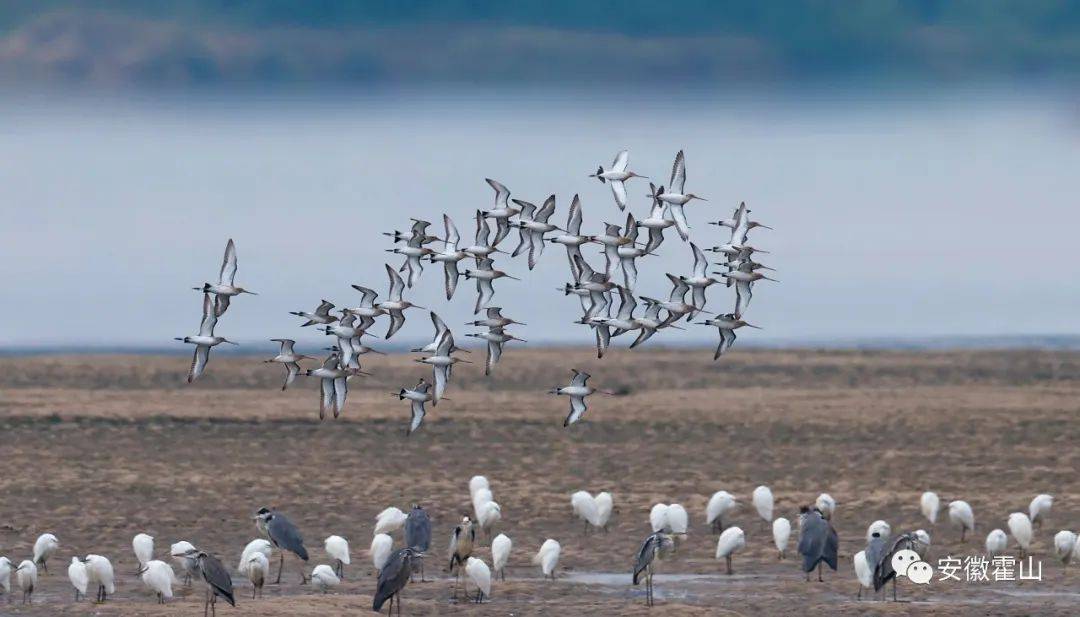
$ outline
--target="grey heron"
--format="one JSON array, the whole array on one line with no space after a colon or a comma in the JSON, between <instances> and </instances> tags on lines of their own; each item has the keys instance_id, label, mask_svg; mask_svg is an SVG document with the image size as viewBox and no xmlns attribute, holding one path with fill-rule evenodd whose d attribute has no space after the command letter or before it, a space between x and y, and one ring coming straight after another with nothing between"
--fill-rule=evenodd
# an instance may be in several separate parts
<instances>
[{"instance_id":1,"label":"grey heron","mask_svg":"<svg viewBox=\"0 0 1080 617\"><path fill-rule=\"evenodd\" d=\"M379 574L377 587L373 601L373 610L379 612L384 604L389 600L390 604L388 614L392 612L395 598L397 599L398 611L400 615L400 593L409 581L412 569L412 561L415 556L413 549L406 547L394 552L389 558Z\"/></svg>"},{"instance_id":2,"label":"grey heron","mask_svg":"<svg viewBox=\"0 0 1080 617\"><path fill-rule=\"evenodd\" d=\"M421 581L424 582L424 554L430 549L431 535L431 524L430 517L420 505L414 504L405 521L404 530L405 546L414 550L414 559L419 568L421 575Z\"/></svg>"},{"instance_id":3,"label":"grey heron","mask_svg":"<svg viewBox=\"0 0 1080 617\"><path fill-rule=\"evenodd\" d=\"M210 612L216 616L216 599L218 595L235 608L236 604L232 579L222 562L215 557L205 552L194 549L189 553L194 553L192 556L196 563L196 568L207 585L206 598L204 605L204 617Z\"/></svg>"},{"instance_id":4,"label":"grey heron","mask_svg":"<svg viewBox=\"0 0 1080 617\"><path fill-rule=\"evenodd\" d=\"M818 508L809 509L805 505L801 510L802 519L798 551L803 559L802 567L806 575L806 580L809 581L810 572L817 568L819 581L823 581L821 564L825 563L833 570L837 570L838 536L836 531Z\"/></svg>"},{"instance_id":5,"label":"grey heron","mask_svg":"<svg viewBox=\"0 0 1080 617\"><path fill-rule=\"evenodd\" d=\"M894 540L877 536L873 537L865 550L867 563L873 570L873 586L875 592L879 591L891 580L893 584L893 600L897 601L896 586L896 573L892 564L892 558L898 552L904 550L911 550L918 553L922 545L914 533L907 533L898 535Z\"/></svg>"},{"instance_id":6,"label":"grey heron","mask_svg":"<svg viewBox=\"0 0 1080 617\"><path fill-rule=\"evenodd\" d=\"M643 574L646 585L646 601L648 607L654 605L653 584L654 561L661 557L663 553L674 548L674 542L670 535L660 532L655 532L647 536L637 552L633 574L633 584L638 586Z\"/></svg>"},{"instance_id":7,"label":"grey heron","mask_svg":"<svg viewBox=\"0 0 1080 617\"><path fill-rule=\"evenodd\" d=\"M259 530L267 535L270 540L280 551L279 570L275 584L280 583L284 562L284 551L289 550L306 563L309 558L308 553L303 543L303 539L297 527L284 515L262 506L257 512L254 519ZM308 581L301 568L301 584Z\"/></svg>"},{"instance_id":8,"label":"grey heron","mask_svg":"<svg viewBox=\"0 0 1080 617\"><path fill-rule=\"evenodd\" d=\"M458 583L461 575L461 571L467 559L471 556L476 538L476 531L475 526L468 516L464 516L460 524L455 527L451 535L449 546L449 572L455 575L454 596L456 598Z\"/></svg>"}]
</instances>

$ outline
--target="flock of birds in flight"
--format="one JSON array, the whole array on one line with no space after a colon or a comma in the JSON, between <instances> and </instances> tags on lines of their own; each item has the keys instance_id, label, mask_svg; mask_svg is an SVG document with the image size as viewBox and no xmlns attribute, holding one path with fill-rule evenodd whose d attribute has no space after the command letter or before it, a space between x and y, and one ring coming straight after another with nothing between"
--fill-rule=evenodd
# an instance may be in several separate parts
<instances>
[{"instance_id":1,"label":"flock of birds in flight","mask_svg":"<svg viewBox=\"0 0 1080 617\"><path fill-rule=\"evenodd\" d=\"M594 330L598 358L602 358L612 338L636 331L630 349L641 345L660 330L686 324L705 310L707 288L719 283L736 288L734 310L695 323L716 327L720 337L713 360L733 346L738 328L755 327L743 319L757 280L773 280L762 272L772 269L754 260L759 250L747 242L750 229L767 226L752 220L745 203L740 204L731 217L710 223L731 230L728 242L703 250L690 239L690 229L684 208L692 201L706 199L685 190L686 166L682 150L676 155L667 186L650 185L651 208L647 217L639 220L630 211L624 225L606 223L603 235L582 235L582 204L577 194L571 201L565 228L550 222L557 206L554 194L540 206L512 197L509 189L498 181L486 179L495 193L493 207L475 212L476 232L473 244L464 246L457 228L448 214L443 216L444 237L429 235L430 222L414 218L410 231L384 232L395 246L386 250L405 257L400 269L385 264L390 286L386 299L378 301L379 293L363 285L351 285L362 294L358 307L336 309L335 304L323 299L313 312L297 311L290 313L306 320L301 327L318 326L336 341L319 368L303 370L300 362L317 359L297 352L294 339L270 339L280 344L279 354L265 362L281 363L286 369L283 391L301 374L320 379L320 420L330 411L336 419L346 404L349 379L361 375L360 355L376 352L362 341L379 316L390 318L385 338L390 339L405 323L407 310L421 307L404 298L405 291L419 283L426 261L443 265L446 299L453 300L461 274L476 283L475 315L484 310L484 317L466 324L487 329L465 335L487 342L485 375L491 374L507 343L522 340L507 330L512 325L525 325L503 315L501 307L493 304L496 279L520 280L495 267L496 254L508 254L497 246L516 229L519 241L509 258L526 254L529 271L537 265L547 243L565 246L571 280L558 290L579 299L583 316L575 322ZM431 343L412 351L425 354L416 361L432 366L431 382L421 377L413 387L402 387L395 395L411 404L410 434L422 426L428 402L435 406L444 397L455 364L463 362L452 331L434 311L429 312L435 331ZM175 339L196 346L187 379L189 383L204 374L211 348L221 343L236 344L214 333L218 319L224 315L234 296L254 293L236 284L237 258L235 242L228 240L218 282L194 288L204 293L199 334ZM692 251L693 264L689 275L666 274L673 288L667 300L634 295L638 274L636 260L655 255L671 226ZM601 166L590 176L609 186L620 212L628 208L626 182L644 177L628 169L629 152L623 149L608 169ZM552 389L550 393L569 396L570 409L563 426L579 421L587 409L586 397L604 391L586 385L591 375L573 368L569 384ZM605 261L603 268L595 268L583 257L582 248L593 243L601 247ZM472 258L476 267L459 271L459 263ZM720 262L709 262L706 250L721 255ZM637 239L641 227L649 231L646 243ZM647 305L638 315L638 298ZM495 221L495 235L492 239L489 221ZM427 245L442 242L439 251Z\"/></svg>"},{"instance_id":2,"label":"flock of birds in flight","mask_svg":"<svg viewBox=\"0 0 1080 617\"><path fill-rule=\"evenodd\" d=\"M479 603L491 597L493 580L505 580L514 542L503 531L502 511L485 476L473 476L467 485L475 519L465 515L449 534L446 556L455 601L464 577L466 598ZM372 610L401 608L400 593L417 575L425 583L424 562L432 549L432 521L425 508L414 504L408 513L391 505L376 515L368 554L377 579ZM170 544L168 556L184 576L183 583L169 561L155 559L155 537L139 532L131 541L138 568L135 574L162 605L174 597L173 586L201 581L205 589L204 614L216 613L217 597L235 607L237 598L233 576L219 558L183 539ZM279 570L272 584L280 584L287 553L306 564L311 558L300 530L284 513L263 506L251 517L261 536L246 543L235 571L251 583L251 598L261 597L264 585L271 582L273 551L278 551ZM865 588L885 595L884 588L891 580L896 600L896 577L892 557L908 549L925 561L931 545L931 535L923 529L894 535L888 522L878 519L867 527L864 549L854 554L852 561L861 599ZM690 521L688 511L679 503L656 503L648 513L649 532L634 556L630 581L635 586L644 583L646 605L654 604L653 576L661 560L677 558L679 547L688 541ZM796 548L807 582L816 568L821 582L823 565L837 571L839 538L832 524L837 508L836 500L824 492L810 505L802 506L798 515ZM741 502L728 491L716 491L707 502L704 515L712 533L718 535L714 559L725 561L727 575L733 574L733 557L747 546L743 529L729 524ZM32 602L40 571L47 573L47 561L61 549L58 537L50 532L37 537L32 556L15 567L7 557L0 557L0 589L12 603L12 574L26 604ZM1000 528L989 532L985 542L986 556L1002 554L1012 536L1023 560L1035 537L1034 526L1042 527L1053 505L1053 496L1041 494L1032 499L1027 512L1014 512L1007 517L1008 534ZM93 591L96 603L104 603L116 590L117 577L111 561L103 555L72 556L67 572L76 601ZM322 544L330 563L318 564L307 574L300 570L301 585L309 582L324 594L342 583L345 567L351 564L350 544L344 536L330 534ZM613 496L606 491L595 495L581 489L570 496L571 514L583 522L586 535L590 530L607 532L615 507ZM751 503L762 524L771 526L773 543L781 561L786 558L793 530L790 519L775 516L775 500L770 488L763 485L752 490ZM563 545L558 540L547 537L530 560L546 578L555 580ZM975 528L974 513L968 502L956 500L947 504L948 521L959 528L961 543ZM1080 558L1080 544L1075 533L1064 529L1053 536L1054 556L1064 565ZM936 525L942 502L936 493L927 491L920 498L920 511L931 526ZM477 552L485 538L489 540L490 566ZM402 547L395 550L393 534L400 532Z\"/></svg>"}]
</instances>

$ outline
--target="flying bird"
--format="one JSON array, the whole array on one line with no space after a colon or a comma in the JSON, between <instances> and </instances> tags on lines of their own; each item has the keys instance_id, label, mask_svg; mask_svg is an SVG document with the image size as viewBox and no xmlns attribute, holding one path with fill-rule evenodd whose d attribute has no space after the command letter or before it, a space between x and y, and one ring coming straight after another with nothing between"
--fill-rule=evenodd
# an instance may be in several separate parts
<instances>
[{"instance_id":1,"label":"flying bird","mask_svg":"<svg viewBox=\"0 0 1080 617\"><path fill-rule=\"evenodd\" d=\"M443 218L446 235L443 250L431 253L430 258L433 263L442 263L444 267L445 291L447 300L451 300L455 292L460 273L457 268L457 263L469 256L466 252L458 248L460 243L460 234L450 217L444 214Z\"/></svg>"},{"instance_id":2,"label":"flying bird","mask_svg":"<svg viewBox=\"0 0 1080 617\"><path fill-rule=\"evenodd\" d=\"M238 344L223 337L213 335L217 320L210 294L206 293L203 297L203 314L200 326L199 334L195 336L178 337L174 339L187 344L192 344L196 346L186 382L191 383L203 373L208 362L210 348L222 343L236 345Z\"/></svg>"},{"instance_id":3,"label":"flying bird","mask_svg":"<svg viewBox=\"0 0 1080 617\"><path fill-rule=\"evenodd\" d=\"M548 392L552 394L570 396L570 410L562 426L566 427L580 420L583 415L587 410L586 397L594 393L599 392L606 394L613 394L610 392L597 389L586 385L591 376L587 373L572 368L570 384L563 386L557 386Z\"/></svg>"},{"instance_id":4,"label":"flying bird","mask_svg":"<svg viewBox=\"0 0 1080 617\"><path fill-rule=\"evenodd\" d=\"M509 220L521 211L509 204L510 191L502 184L492 179L486 179L486 181L496 193L494 207L486 211L482 211L482 217L496 219L496 235L490 246L495 247L508 235L510 229Z\"/></svg>"},{"instance_id":5,"label":"flying bird","mask_svg":"<svg viewBox=\"0 0 1080 617\"><path fill-rule=\"evenodd\" d=\"M404 309L413 308L424 308L401 298L405 287L403 280L390 265L386 263L385 267L388 274L390 285L387 300L374 305L377 308L389 314L391 318L391 324L384 338L390 339L405 323Z\"/></svg>"},{"instance_id":6,"label":"flying bird","mask_svg":"<svg viewBox=\"0 0 1080 617\"><path fill-rule=\"evenodd\" d=\"M467 280L475 278L478 295L473 314L479 313L482 308L487 308L494 296L493 281L500 278L508 278L514 280L521 280L493 267L494 263L491 258L477 258L476 270L466 269L464 274Z\"/></svg>"},{"instance_id":7,"label":"flying bird","mask_svg":"<svg viewBox=\"0 0 1080 617\"><path fill-rule=\"evenodd\" d=\"M411 417L409 427L406 434L410 435L420 428L426 415L425 403L432 400L432 395L430 389L430 384L421 378L417 384L411 389L401 388L397 395L400 400L409 399L411 406Z\"/></svg>"},{"instance_id":8,"label":"flying bird","mask_svg":"<svg viewBox=\"0 0 1080 617\"><path fill-rule=\"evenodd\" d=\"M469 362L451 355L454 345L454 339L448 331L440 340L437 348L432 355L416 359L416 362L432 365L434 388L432 395L433 404L437 404L442 397L451 377L453 364L460 362Z\"/></svg>"},{"instance_id":9,"label":"flying bird","mask_svg":"<svg viewBox=\"0 0 1080 617\"><path fill-rule=\"evenodd\" d=\"M465 254L476 259L485 258L496 252L504 252L494 246L489 240L490 229L482 211L477 210L475 215L476 225L476 231L473 244L467 247L462 249Z\"/></svg>"},{"instance_id":10,"label":"flying bird","mask_svg":"<svg viewBox=\"0 0 1080 617\"><path fill-rule=\"evenodd\" d=\"M627 169L628 163L628 150L621 150L616 156L610 168L606 170L600 165L595 173L588 175L592 178L596 178L602 183L607 182L611 188L615 201L620 210L625 210L628 201L624 182L636 177L647 178Z\"/></svg>"},{"instance_id":11,"label":"flying bird","mask_svg":"<svg viewBox=\"0 0 1080 617\"><path fill-rule=\"evenodd\" d=\"M689 238L689 228L684 211L684 205L695 199L708 201L704 198L685 191L686 172L684 151L680 150L677 154L674 162L669 183L665 192L665 187L661 186L658 191L647 196L666 203L680 237L685 241Z\"/></svg>"},{"instance_id":12,"label":"flying bird","mask_svg":"<svg viewBox=\"0 0 1080 617\"><path fill-rule=\"evenodd\" d=\"M582 214L582 209L579 197L576 193L571 202L566 229L561 233L549 239L552 243L565 245L573 277L576 281L580 274L574 257L581 258L580 247L590 241L589 237L581 234Z\"/></svg>"},{"instance_id":13,"label":"flying bird","mask_svg":"<svg viewBox=\"0 0 1080 617\"><path fill-rule=\"evenodd\" d=\"M320 368L307 370L304 375L319 378L321 390L320 402L319 419L323 421L327 409L331 410L334 418L339 417L346 401L348 390L347 381L349 377L359 374L359 370L342 367L337 352L332 352L324 361Z\"/></svg>"},{"instance_id":14,"label":"flying bird","mask_svg":"<svg viewBox=\"0 0 1080 617\"><path fill-rule=\"evenodd\" d=\"M648 228L649 236L645 249L646 253L652 253L661 245L664 239L663 234L664 230L674 225L675 221L670 217L668 205L657 197L658 192L655 186L650 182L650 192L653 196L649 217L637 222L637 226Z\"/></svg>"},{"instance_id":15,"label":"flying bird","mask_svg":"<svg viewBox=\"0 0 1080 617\"><path fill-rule=\"evenodd\" d=\"M434 251L422 245L422 239L417 236L407 241L405 247L395 247L391 249L386 249L387 252L399 254L405 256L405 260L399 271L405 271L407 274L406 279L407 287L412 288L418 281L423 269L421 258L432 255Z\"/></svg>"},{"instance_id":16,"label":"flying bird","mask_svg":"<svg viewBox=\"0 0 1080 617\"><path fill-rule=\"evenodd\" d=\"M314 359L308 356L294 352L295 341L291 339L270 339L271 341L280 343L280 351L275 357L264 361L266 363L280 363L286 368L286 375L284 383L281 389L284 391L295 379L301 370L299 362L305 359Z\"/></svg>"},{"instance_id":17,"label":"flying bird","mask_svg":"<svg viewBox=\"0 0 1080 617\"><path fill-rule=\"evenodd\" d=\"M542 206L538 209L534 204L519 200L513 200L521 209L519 221L515 226L519 228L519 246L510 254L513 258L528 250L528 270L534 269L534 268L543 251L545 239L544 234L560 229L556 226L548 222L555 209L555 196L551 195L547 198Z\"/></svg>"},{"instance_id":18,"label":"flying bird","mask_svg":"<svg viewBox=\"0 0 1080 617\"><path fill-rule=\"evenodd\" d=\"M192 288L207 294L215 294L214 313L217 318L223 315L229 306L231 297L245 293L255 295L255 293L238 286L234 283L237 267L236 249L233 240L229 239L227 243L223 260L217 284L205 283L200 287Z\"/></svg>"},{"instance_id":19,"label":"flying bird","mask_svg":"<svg viewBox=\"0 0 1080 617\"><path fill-rule=\"evenodd\" d=\"M334 304L324 299L320 303L313 313L298 311L291 311L290 314L308 319L305 323L301 324L301 328L317 324L322 325L327 325L337 321L338 317L330 315L330 311L336 306Z\"/></svg>"},{"instance_id":20,"label":"flying bird","mask_svg":"<svg viewBox=\"0 0 1080 617\"><path fill-rule=\"evenodd\" d=\"M736 339L735 330L742 327L749 327L757 329L762 329L737 317L734 313L718 314L713 318L695 323L717 327L721 338L714 354L714 361L720 358L723 353L731 348Z\"/></svg>"}]
</instances>

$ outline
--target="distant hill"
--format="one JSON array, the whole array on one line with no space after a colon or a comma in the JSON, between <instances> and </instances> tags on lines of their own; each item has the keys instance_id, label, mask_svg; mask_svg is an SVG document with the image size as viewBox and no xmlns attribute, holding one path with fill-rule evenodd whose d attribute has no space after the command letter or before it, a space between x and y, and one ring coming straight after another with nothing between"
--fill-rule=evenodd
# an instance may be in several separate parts
<instances>
[{"instance_id":1,"label":"distant hill","mask_svg":"<svg viewBox=\"0 0 1080 617\"><path fill-rule=\"evenodd\" d=\"M10 82L107 86L254 86L300 84L367 85L563 83L717 87L734 83L862 79L977 80L1074 78L1080 71L1080 3L1063 1L938 0L820 2L704 1L669 2L548 0L543 2L467 1L214 1L104 0L19 2L0 1L0 79Z\"/></svg>"}]
</instances>

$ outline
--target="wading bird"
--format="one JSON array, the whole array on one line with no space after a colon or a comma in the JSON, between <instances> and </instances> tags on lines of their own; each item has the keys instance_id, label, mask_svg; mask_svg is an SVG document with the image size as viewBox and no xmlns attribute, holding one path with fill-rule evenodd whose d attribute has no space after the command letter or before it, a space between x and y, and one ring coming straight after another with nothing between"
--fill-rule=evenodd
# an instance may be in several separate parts
<instances>
[{"instance_id":1,"label":"wading bird","mask_svg":"<svg viewBox=\"0 0 1080 617\"><path fill-rule=\"evenodd\" d=\"M285 551L291 552L306 563L309 558L307 550L304 545L302 537L297 527L284 515L274 510L263 507L256 512L254 518L258 529L266 535L275 547L279 549L279 569L275 584L280 584L284 563ZM301 584L306 583L306 577L301 568Z\"/></svg>"},{"instance_id":2,"label":"wading bird","mask_svg":"<svg viewBox=\"0 0 1080 617\"><path fill-rule=\"evenodd\" d=\"M1053 504L1053 497L1048 494L1040 494L1033 498L1029 506L1029 517L1032 523L1041 528L1043 522L1048 514L1049 514Z\"/></svg>"},{"instance_id":3,"label":"wading bird","mask_svg":"<svg viewBox=\"0 0 1080 617\"><path fill-rule=\"evenodd\" d=\"M755 488L752 494L752 503L758 514L765 523L771 523L773 519L774 498L771 490L766 486L762 485Z\"/></svg>"},{"instance_id":4,"label":"wading bird","mask_svg":"<svg viewBox=\"0 0 1080 617\"><path fill-rule=\"evenodd\" d=\"M384 265L390 281L388 296L388 300L375 304L374 307L390 315L391 323L385 336L389 340L405 323L405 316L404 311L410 308L424 308L401 298L405 285L401 278L388 263Z\"/></svg>"},{"instance_id":5,"label":"wading bird","mask_svg":"<svg viewBox=\"0 0 1080 617\"><path fill-rule=\"evenodd\" d=\"M1006 550L1008 541L1006 533L1000 529L993 529L987 536L985 543L985 548L988 556L993 556L1002 553Z\"/></svg>"},{"instance_id":6,"label":"wading bird","mask_svg":"<svg viewBox=\"0 0 1080 617\"><path fill-rule=\"evenodd\" d=\"M1016 541L1019 548L1019 556L1021 560L1026 556L1033 538L1033 528L1031 520L1027 514L1020 512L1015 512L1010 514L1007 520L1007 525L1010 533Z\"/></svg>"},{"instance_id":7,"label":"wading bird","mask_svg":"<svg viewBox=\"0 0 1080 617\"><path fill-rule=\"evenodd\" d=\"M164 604L173 597L172 583L175 578L175 574L170 566L165 562L158 560L148 560L141 568L138 573L142 581L146 587L155 593L159 604Z\"/></svg>"},{"instance_id":8,"label":"wading bird","mask_svg":"<svg viewBox=\"0 0 1080 617\"><path fill-rule=\"evenodd\" d=\"M544 249L545 234L560 228L548 222L555 210L555 195L550 195L539 209L533 204L519 200L513 200L521 209L519 221L515 226L519 228L520 241L518 247L512 252L511 256L516 257L527 249L528 253L528 270L533 270Z\"/></svg>"},{"instance_id":9,"label":"wading bird","mask_svg":"<svg viewBox=\"0 0 1080 617\"><path fill-rule=\"evenodd\" d=\"M715 556L717 560L724 558L726 562L726 574L733 575L732 557L734 553L745 547L745 535L741 528L734 526L726 529L722 532L718 540Z\"/></svg>"},{"instance_id":10,"label":"wading bird","mask_svg":"<svg viewBox=\"0 0 1080 617\"><path fill-rule=\"evenodd\" d=\"M538 552L533 558L534 565L540 565L544 577L550 577L553 581L555 578L555 571L557 567L561 550L561 546L558 541L549 538L545 540Z\"/></svg>"},{"instance_id":11,"label":"wading bird","mask_svg":"<svg viewBox=\"0 0 1080 617\"><path fill-rule=\"evenodd\" d=\"M417 384L411 389L402 388L396 394L400 400L409 399L411 406L411 417L408 429L406 434L410 435L420 428L426 415L425 403L432 400L432 395L430 391L430 384L421 378Z\"/></svg>"},{"instance_id":12,"label":"wading bird","mask_svg":"<svg viewBox=\"0 0 1080 617\"><path fill-rule=\"evenodd\" d=\"M550 238L549 241L556 244L560 244L566 247L567 254L570 265L571 273L576 281L580 274L574 257L581 259L580 247L590 241L589 237L581 234L582 214L582 209L579 197L576 193L571 202L568 217L567 227L563 233Z\"/></svg>"},{"instance_id":13,"label":"wading bird","mask_svg":"<svg viewBox=\"0 0 1080 617\"><path fill-rule=\"evenodd\" d=\"M377 575L381 572L390 556L393 552L393 540L391 536L385 533L378 533L373 536L369 550L369 555Z\"/></svg>"},{"instance_id":14,"label":"wading bird","mask_svg":"<svg viewBox=\"0 0 1080 617\"><path fill-rule=\"evenodd\" d=\"M713 494L707 504L706 511L706 523L711 525L714 533L719 533L723 531L724 527L723 518L737 507L738 503L734 496L727 491L721 490Z\"/></svg>"},{"instance_id":15,"label":"wading bird","mask_svg":"<svg viewBox=\"0 0 1080 617\"><path fill-rule=\"evenodd\" d=\"M591 376L587 373L572 368L571 383L565 386L557 386L548 392L552 394L570 396L570 411L562 426L566 427L580 420L583 415L587 410L586 397L594 393L599 392L607 394L612 393L587 386L587 381Z\"/></svg>"},{"instance_id":16,"label":"wading bird","mask_svg":"<svg viewBox=\"0 0 1080 617\"><path fill-rule=\"evenodd\" d=\"M686 204L695 199L706 201L706 199L691 193L685 193L686 174L684 153L681 149L677 154L674 162L669 183L666 192L665 187L661 186L656 193L647 196L659 200L667 204L679 235L685 242L689 237L689 228L683 208Z\"/></svg>"},{"instance_id":17,"label":"wading bird","mask_svg":"<svg viewBox=\"0 0 1080 617\"><path fill-rule=\"evenodd\" d=\"M320 303L313 314L301 311L292 311L289 314L305 318L307 321L300 326L305 327L317 324L322 325L327 325L337 321L338 317L331 315L330 312L336 306L332 303L324 299Z\"/></svg>"},{"instance_id":18,"label":"wading bird","mask_svg":"<svg viewBox=\"0 0 1080 617\"><path fill-rule=\"evenodd\" d=\"M774 520L772 525L772 529L774 544L778 551L778 559L784 559L788 542L791 534L791 525L789 520L783 516Z\"/></svg>"},{"instance_id":19,"label":"wading bird","mask_svg":"<svg viewBox=\"0 0 1080 617\"><path fill-rule=\"evenodd\" d=\"M936 520L940 506L940 500L937 494L931 491L925 491L920 498L920 509L922 514L932 525L936 524Z\"/></svg>"},{"instance_id":20,"label":"wading bird","mask_svg":"<svg viewBox=\"0 0 1080 617\"><path fill-rule=\"evenodd\" d=\"M431 539L431 522L427 513L419 504L414 504L407 517L404 527L405 546L414 550L414 561L421 574L421 581L424 582L424 557L430 547Z\"/></svg>"},{"instance_id":21,"label":"wading bird","mask_svg":"<svg viewBox=\"0 0 1080 617\"><path fill-rule=\"evenodd\" d=\"M800 536L798 546L798 552L803 557L802 568L806 574L806 580L809 581L810 573L817 567L819 581L823 581L821 563L827 564L834 572L837 568L837 557L839 541L837 533L830 523L818 508L810 509L803 507Z\"/></svg>"},{"instance_id":22,"label":"wading bird","mask_svg":"<svg viewBox=\"0 0 1080 617\"><path fill-rule=\"evenodd\" d=\"M311 574L311 579L314 585L325 594L331 588L335 587L340 584L340 579L331 566L325 564L321 564L314 567Z\"/></svg>"},{"instance_id":23,"label":"wading bird","mask_svg":"<svg viewBox=\"0 0 1080 617\"><path fill-rule=\"evenodd\" d=\"M456 598L462 568L472 553L476 537L476 531L473 522L466 516L454 529L451 535L449 545L449 572L455 576L454 597Z\"/></svg>"},{"instance_id":24,"label":"wading bird","mask_svg":"<svg viewBox=\"0 0 1080 617\"><path fill-rule=\"evenodd\" d=\"M675 224L668 212L668 208L667 204L656 198L657 188L650 182L650 194L653 195L651 210L649 216L642 220L637 222L638 227L645 227L649 232L649 237L645 249L646 253L652 253L661 245L664 239L663 234L663 230L668 228Z\"/></svg>"},{"instance_id":25,"label":"wading bird","mask_svg":"<svg viewBox=\"0 0 1080 617\"><path fill-rule=\"evenodd\" d=\"M100 603L105 602L108 596L115 593L115 576L113 567L109 559L100 555L90 554L85 557L84 561L87 566L87 571L90 585L96 586L97 590L96 601Z\"/></svg>"},{"instance_id":26,"label":"wading bird","mask_svg":"<svg viewBox=\"0 0 1080 617\"><path fill-rule=\"evenodd\" d=\"M147 563L153 559L154 543L154 538L147 534L142 533L135 535L132 541L132 547L140 570L144 568Z\"/></svg>"},{"instance_id":27,"label":"wading bird","mask_svg":"<svg viewBox=\"0 0 1080 617\"><path fill-rule=\"evenodd\" d=\"M493 567L496 576L505 582L505 570L512 548L512 542L510 538L504 534L500 534L492 540L491 547Z\"/></svg>"},{"instance_id":28,"label":"wading bird","mask_svg":"<svg viewBox=\"0 0 1080 617\"><path fill-rule=\"evenodd\" d=\"M398 550L392 554L379 574L376 592L373 601L373 610L378 612L386 602L390 601L388 613L392 612L395 598L397 599L399 615L401 610L400 601L400 593L409 581L412 570L412 561L415 554L411 548L406 547Z\"/></svg>"},{"instance_id":29,"label":"wading bird","mask_svg":"<svg viewBox=\"0 0 1080 617\"><path fill-rule=\"evenodd\" d=\"M89 576L86 565L79 557L72 557L71 562L68 568L68 577L74 589L74 600L78 603L80 596L85 597L89 582ZM9 574L3 571L4 564L0 564L0 576L5 582ZM9 588L6 592L10 592Z\"/></svg>"},{"instance_id":30,"label":"wading bird","mask_svg":"<svg viewBox=\"0 0 1080 617\"><path fill-rule=\"evenodd\" d=\"M193 576L199 576L196 567L196 561L194 557L197 553L194 546L189 541L178 541L170 546L170 555L177 566L181 568L185 575L184 580L185 585L190 585Z\"/></svg>"},{"instance_id":31,"label":"wading bird","mask_svg":"<svg viewBox=\"0 0 1080 617\"><path fill-rule=\"evenodd\" d=\"M949 503L948 508L949 521L961 527L961 536L960 541L964 543L967 531L974 531L975 527L975 522L973 512L971 506L966 501L958 500Z\"/></svg>"},{"instance_id":32,"label":"wading bird","mask_svg":"<svg viewBox=\"0 0 1080 617\"><path fill-rule=\"evenodd\" d=\"M344 565L350 565L349 543L346 539L337 535L331 535L324 540L324 551L335 561L334 571L339 578L343 578L343 573Z\"/></svg>"},{"instance_id":33,"label":"wading bird","mask_svg":"<svg viewBox=\"0 0 1080 617\"><path fill-rule=\"evenodd\" d=\"M244 564L242 571L251 582L253 586L252 593L252 599L254 600L257 592L261 598L264 584L269 577L270 567L269 560L266 554L256 551L249 556Z\"/></svg>"},{"instance_id":34,"label":"wading bird","mask_svg":"<svg viewBox=\"0 0 1080 617\"><path fill-rule=\"evenodd\" d=\"M490 597L491 579L491 571L487 564L481 559L474 557L469 557L465 565L465 571L467 576L477 588L477 595L475 599L475 603L482 603L484 596Z\"/></svg>"},{"instance_id":35,"label":"wading bird","mask_svg":"<svg viewBox=\"0 0 1080 617\"><path fill-rule=\"evenodd\" d=\"M723 353L731 348L736 339L735 330L744 326L759 329L761 328L736 317L734 313L718 314L713 318L696 323L717 327L721 338L714 354L714 361L720 358Z\"/></svg>"},{"instance_id":36,"label":"wading bird","mask_svg":"<svg viewBox=\"0 0 1080 617\"><path fill-rule=\"evenodd\" d=\"M286 370L285 382L281 388L283 392L295 379L301 369L298 363L302 360L307 359L315 359L308 356L296 353L294 350L295 341L291 339L270 339L271 341L280 343L281 347L279 353L273 358L264 361L264 363L279 363L283 365Z\"/></svg>"},{"instance_id":37,"label":"wading bird","mask_svg":"<svg viewBox=\"0 0 1080 617\"><path fill-rule=\"evenodd\" d=\"M216 598L220 596L232 606L236 607L232 580L225 567L219 559L202 551L195 551L194 557L197 569L207 586L206 595L206 600L204 604L204 617L208 609L216 616Z\"/></svg>"},{"instance_id":38,"label":"wading bird","mask_svg":"<svg viewBox=\"0 0 1080 617\"><path fill-rule=\"evenodd\" d=\"M460 234L450 217L444 214L443 216L446 235L444 242L444 247L442 251L433 252L430 256L431 263L442 263L444 267L444 285L447 300L451 300L455 292L460 273L457 268L457 263L469 256L466 252L458 248L460 241Z\"/></svg>"},{"instance_id":39,"label":"wading bird","mask_svg":"<svg viewBox=\"0 0 1080 617\"><path fill-rule=\"evenodd\" d=\"M32 604L32 596L37 583L38 573L38 569L32 560L23 560L15 570L15 576L17 584L22 593L22 604Z\"/></svg>"},{"instance_id":40,"label":"wading bird","mask_svg":"<svg viewBox=\"0 0 1080 617\"><path fill-rule=\"evenodd\" d=\"M646 585L646 606L654 606L653 585L653 575L655 568L655 562L667 552L674 549L674 542L669 535L662 532L655 532L647 536L638 550L635 562L633 576L633 584L638 586L643 574Z\"/></svg>"},{"instance_id":41,"label":"wading bird","mask_svg":"<svg viewBox=\"0 0 1080 617\"><path fill-rule=\"evenodd\" d=\"M494 269L494 261L490 258L477 258L476 263L476 269L466 269L464 275L467 280L475 280L478 295L474 310L474 315L482 309L487 308L494 297L493 281L502 278L519 281L522 279L509 275L503 271Z\"/></svg>"},{"instance_id":42,"label":"wading bird","mask_svg":"<svg viewBox=\"0 0 1080 617\"><path fill-rule=\"evenodd\" d=\"M47 573L47 559L53 555L58 550L60 545L56 536L51 533L44 533L39 536L34 543L33 552L33 561L36 566L40 566L42 572Z\"/></svg>"}]
</instances>

